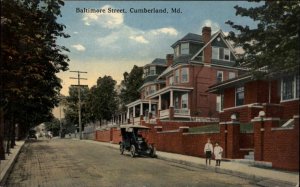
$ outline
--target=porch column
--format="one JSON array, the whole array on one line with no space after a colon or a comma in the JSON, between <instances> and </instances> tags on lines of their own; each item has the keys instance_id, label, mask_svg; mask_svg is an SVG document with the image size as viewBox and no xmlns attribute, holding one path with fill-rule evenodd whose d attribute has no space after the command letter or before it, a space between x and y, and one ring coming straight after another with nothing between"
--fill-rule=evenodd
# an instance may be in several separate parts
<instances>
[{"instance_id":1,"label":"porch column","mask_svg":"<svg viewBox=\"0 0 300 187\"><path fill-rule=\"evenodd\" d=\"M173 98L173 90L170 90L170 99L169 114L169 119L172 120L174 119L174 113Z\"/></svg>"},{"instance_id":2,"label":"porch column","mask_svg":"<svg viewBox=\"0 0 300 187\"><path fill-rule=\"evenodd\" d=\"M148 119L150 120L152 118L151 107L151 99L149 99L149 109L148 107L149 112Z\"/></svg>"},{"instance_id":3,"label":"porch column","mask_svg":"<svg viewBox=\"0 0 300 187\"><path fill-rule=\"evenodd\" d=\"M137 117L135 115L135 104L133 107L133 118Z\"/></svg>"},{"instance_id":4,"label":"porch column","mask_svg":"<svg viewBox=\"0 0 300 187\"><path fill-rule=\"evenodd\" d=\"M143 114L143 103L141 103L140 106L140 116L144 115Z\"/></svg>"},{"instance_id":5,"label":"porch column","mask_svg":"<svg viewBox=\"0 0 300 187\"><path fill-rule=\"evenodd\" d=\"M127 111L127 122L129 125L130 121L130 108L128 106Z\"/></svg>"},{"instance_id":6,"label":"porch column","mask_svg":"<svg viewBox=\"0 0 300 187\"><path fill-rule=\"evenodd\" d=\"M173 107L173 90L170 90L170 107Z\"/></svg>"},{"instance_id":7,"label":"porch column","mask_svg":"<svg viewBox=\"0 0 300 187\"><path fill-rule=\"evenodd\" d=\"M159 95L158 110L160 111L161 109L161 95Z\"/></svg>"},{"instance_id":8,"label":"porch column","mask_svg":"<svg viewBox=\"0 0 300 187\"><path fill-rule=\"evenodd\" d=\"M127 119L129 119L129 116L130 110L128 106L127 111Z\"/></svg>"},{"instance_id":9,"label":"porch column","mask_svg":"<svg viewBox=\"0 0 300 187\"><path fill-rule=\"evenodd\" d=\"M143 118L143 102L141 102L140 107L140 119L142 122Z\"/></svg>"}]
</instances>

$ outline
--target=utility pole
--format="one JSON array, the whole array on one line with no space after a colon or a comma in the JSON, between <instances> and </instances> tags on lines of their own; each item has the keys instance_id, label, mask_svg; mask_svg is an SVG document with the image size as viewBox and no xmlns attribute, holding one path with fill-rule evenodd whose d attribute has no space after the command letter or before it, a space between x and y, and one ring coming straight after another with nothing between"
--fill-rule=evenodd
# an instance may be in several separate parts
<instances>
[{"instance_id":1,"label":"utility pole","mask_svg":"<svg viewBox=\"0 0 300 187\"><path fill-rule=\"evenodd\" d=\"M81 141L82 137L82 131L81 116L81 94L80 96L81 92L81 87L86 86L88 85L80 85L80 80L88 80L85 78L81 78L80 75L82 73L86 73L88 72L78 71L71 71L69 72L77 73L78 75L78 77L70 77L70 79L76 79L78 80L78 84L76 85L70 85L73 86L77 86L78 88L78 111L79 127L79 138Z\"/></svg>"}]
</instances>

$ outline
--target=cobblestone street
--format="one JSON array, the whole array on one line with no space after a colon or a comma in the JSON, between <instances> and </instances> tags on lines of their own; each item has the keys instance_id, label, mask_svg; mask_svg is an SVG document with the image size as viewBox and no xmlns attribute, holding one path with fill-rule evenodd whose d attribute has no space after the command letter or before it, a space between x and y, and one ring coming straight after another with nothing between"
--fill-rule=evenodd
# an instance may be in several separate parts
<instances>
[{"instance_id":1,"label":"cobblestone street","mask_svg":"<svg viewBox=\"0 0 300 187\"><path fill-rule=\"evenodd\" d=\"M56 139L51 140L42 140L27 142L22 151L7 182L7 186L20 186L28 187L47 186L51 187L60 186L117 186L207 186L251 186L250 181L227 175L216 173L206 170L199 169L157 159L140 157L132 158L128 155L121 156L117 150L96 144L87 143L76 140L64 139L66 140Z\"/></svg>"}]
</instances>

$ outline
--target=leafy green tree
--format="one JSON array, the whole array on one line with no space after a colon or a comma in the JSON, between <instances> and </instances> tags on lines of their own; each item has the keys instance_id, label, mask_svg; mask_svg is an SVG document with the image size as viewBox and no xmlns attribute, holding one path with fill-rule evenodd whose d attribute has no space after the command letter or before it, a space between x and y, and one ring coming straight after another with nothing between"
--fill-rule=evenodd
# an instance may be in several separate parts
<instances>
[{"instance_id":1,"label":"leafy green tree","mask_svg":"<svg viewBox=\"0 0 300 187\"><path fill-rule=\"evenodd\" d=\"M65 107L64 110L66 122L67 124L71 124L75 125L76 123L77 125L79 124L78 115L78 101L79 103L78 96L78 87L71 87L73 86L69 87L69 96L66 97ZM87 104L89 93L90 92L88 87L80 87L81 109L82 131L84 128L84 124L88 123L90 120L90 116L89 111Z\"/></svg>"},{"instance_id":2,"label":"leafy green tree","mask_svg":"<svg viewBox=\"0 0 300 187\"><path fill-rule=\"evenodd\" d=\"M121 90L120 96L123 107L124 109L126 104L130 103L140 98L140 93L138 90L143 84L144 79L143 78L143 68L135 65L132 69L130 73L126 72L123 74L124 80L122 80L121 85L122 89Z\"/></svg>"},{"instance_id":3,"label":"leafy green tree","mask_svg":"<svg viewBox=\"0 0 300 187\"><path fill-rule=\"evenodd\" d=\"M31 126L38 125L40 121L47 120L52 117L51 112L52 108L58 103L58 97L61 86L61 82L56 73L67 70L69 60L67 56L64 52L68 52L67 48L57 45L56 41L58 37L68 38L70 36L63 32L65 26L61 24L57 23L57 17L61 16L60 7L64 5L63 0L55 0L51 1L47 0L34 1L30 0L11 0L9 1L1 0L1 45L0 88L1 118L0 139L3 139L4 132L10 132L9 134L5 133L11 141L14 146L14 131L15 123L22 123L23 130L27 131Z\"/></svg>"},{"instance_id":4,"label":"leafy green tree","mask_svg":"<svg viewBox=\"0 0 300 187\"><path fill-rule=\"evenodd\" d=\"M91 88L90 103L89 105L91 110L92 116L99 121L105 120L107 121L111 119L113 114L116 112L117 108L117 94L115 90L116 82L117 81L113 80L111 76L106 76L102 77L99 77L97 81L97 85Z\"/></svg>"},{"instance_id":5,"label":"leafy green tree","mask_svg":"<svg viewBox=\"0 0 300 187\"><path fill-rule=\"evenodd\" d=\"M245 24L245 26L236 24L232 21L225 22L240 33L236 34L230 31L228 38L232 40L237 47L242 47L245 52L243 56L241 57L240 62L245 62L250 65L251 68L255 73L258 68L267 67L270 73L283 71L288 72L297 71L299 67L300 47L299 35L300 33L300 8L299 1L263 1L263 3L257 4L253 7L249 8L244 8L239 6L235 6L236 11L236 15L250 18L257 23L257 28L251 28Z\"/></svg>"}]
</instances>

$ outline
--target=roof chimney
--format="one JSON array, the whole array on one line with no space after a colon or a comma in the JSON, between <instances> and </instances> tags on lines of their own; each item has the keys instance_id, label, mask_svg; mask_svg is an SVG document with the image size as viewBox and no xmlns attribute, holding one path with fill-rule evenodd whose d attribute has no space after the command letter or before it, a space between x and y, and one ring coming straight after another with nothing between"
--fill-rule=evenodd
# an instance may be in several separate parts
<instances>
[{"instance_id":1,"label":"roof chimney","mask_svg":"<svg viewBox=\"0 0 300 187\"><path fill-rule=\"evenodd\" d=\"M211 28L206 26L202 28L202 38L205 46L211 39ZM205 48L204 51L204 63L211 63L212 54L212 50L210 42Z\"/></svg>"},{"instance_id":2,"label":"roof chimney","mask_svg":"<svg viewBox=\"0 0 300 187\"><path fill-rule=\"evenodd\" d=\"M174 56L173 54L167 54L166 57L167 62L167 66L171 66L173 64L173 60Z\"/></svg>"}]
</instances>

